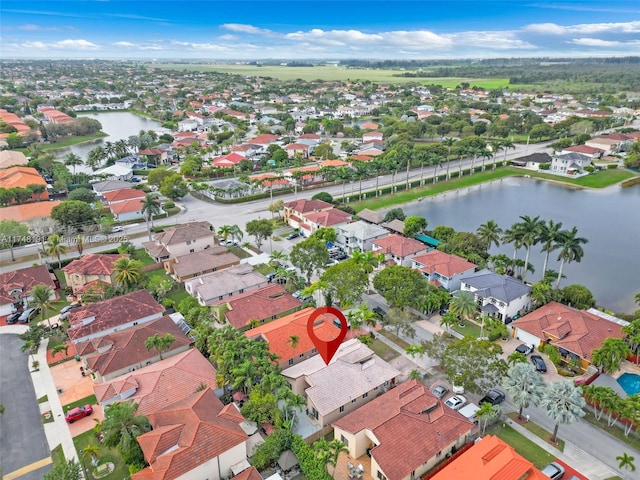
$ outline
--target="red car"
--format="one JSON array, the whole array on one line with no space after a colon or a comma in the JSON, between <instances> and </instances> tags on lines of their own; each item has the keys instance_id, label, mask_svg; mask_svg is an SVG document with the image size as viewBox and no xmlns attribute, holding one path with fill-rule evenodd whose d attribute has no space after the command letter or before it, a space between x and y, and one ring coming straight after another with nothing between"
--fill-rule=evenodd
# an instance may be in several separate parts
<instances>
[{"instance_id":1,"label":"red car","mask_svg":"<svg viewBox=\"0 0 640 480\"><path fill-rule=\"evenodd\" d=\"M77 407L71 410L66 414L65 418L67 422L71 424L75 421L90 415L92 414L93 410L91 405L86 405L83 407Z\"/></svg>"}]
</instances>

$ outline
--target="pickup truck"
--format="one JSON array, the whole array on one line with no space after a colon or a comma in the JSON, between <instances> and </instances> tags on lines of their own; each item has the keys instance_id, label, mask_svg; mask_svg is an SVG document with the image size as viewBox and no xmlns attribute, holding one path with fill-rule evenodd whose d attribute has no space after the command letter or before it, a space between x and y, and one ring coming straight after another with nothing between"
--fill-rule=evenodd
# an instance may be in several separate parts
<instances>
[{"instance_id":1,"label":"pickup truck","mask_svg":"<svg viewBox=\"0 0 640 480\"><path fill-rule=\"evenodd\" d=\"M470 421L474 423L478 423L477 411L479 410L479 406L472 403L469 403L457 411Z\"/></svg>"}]
</instances>

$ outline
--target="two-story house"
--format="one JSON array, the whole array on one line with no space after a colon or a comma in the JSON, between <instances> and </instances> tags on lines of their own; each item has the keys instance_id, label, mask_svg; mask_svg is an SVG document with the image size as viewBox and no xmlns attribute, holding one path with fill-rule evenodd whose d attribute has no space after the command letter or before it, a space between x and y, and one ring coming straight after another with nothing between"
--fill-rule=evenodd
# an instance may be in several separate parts
<instances>
[{"instance_id":1,"label":"two-story house","mask_svg":"<svg viewBox=\"0 0 640 480\"><path fill-rule=\"evenodd\" d=\"M307 213L303 218L303 222L299 225L300 231L303 235L308 237L321 228L330 228L335 227L349 223L352 219L352 215L336 208L329 209L331 210Z\"/></svg>"},{"instance_id":2,"label":"two-story house","mask_svg":"<svg viewBox=\"0 0 640 480\"><path fill-rule=\"evenodd\" d=\"M143 246L149 255L158 262L162 262L168 259L211 248L215 245L214 232L213 226L208 221L201 221L199 222L192 222L168 228L164 231L154 235L151 242L143 242Z\"/></svg>"},{"instance_id":3,"label":"two-story house","mask_svg":"<svg viewBox=\"0 0 640 480\"><path fill-rule=\"evenodd\" d=\"M573 176L583 174L585 173L584 168L592 164L592 160L591 156L575 152L565 153L557 154L552 157L551 168L551 172L566 175Z\"/></svg>"},{"instance_id":4,"label":"two-story house","mask_svg":"<svg viewBox=\"0 0 640 480\"><path fill-rule=\"evenodd\" d=\"M304 219L306 215L316 212L328 211L334 208L332 204L319 200L300 199L284 203L283 210L283 220L293 228L300 228L304 223Z\"/></svg>"},{"instance_id":5,"label":"two-story house","mask_svg":"<svg viewBox=\"0 0 640 480\"><path fill-rule=\"evenodd\" d=\"M197 299L201 306L209 306L217 302L239 294L268 285L268 279L258 271L254 271L250 264L240 264L226 269L193 278L184 282L186 291L192 296Z\"/></svg>"},{"instance_id":6,"label":"two-story house","mask_svg":"<svg viewBox=\"0 0 640 480\"><path fill-rule=\"evenodd\" d=\"M367 457L364 463L370 463L371 467L367 473L372 479L387 480L410 480L417 479L468 443L475 425L458 412L444 405L443 401L435 397L424 385L413 380L401 384L341 418L333 422L334 438L343 442L349 451L349 455L357 462L359 458Z\"/></svg>"},{"instance_id":7,"label":"two-story house","mask_svg":"<svg viewBox=\"0 0 640 480\"><path fill-rule=\"evenodd\" d=\"M286 369L282 373L291 386L293 392L305 396L307 403L307 415L321 426L328 425L374 399L378 395L393 387L400 372L383 360L368 347L355 338L341 344L330 363L326 364L319 354Z\"/></svg>"},{"instance_id":8,"label":"two-story house","mask_svg":"<svg viewBox=\"0 0 640 480\"><path fill-rule=\"evenodd\" d=\"M240 264L240 258L231 252L225 247L217 245L212 248L172 258L163 262L165 270L178 282L183 282L191 278L222 270Z\"/></svg>"},{"instance_id":9,"label":"two-story house","mask_svg":"<svg viewBox=\"0 0 640 480\"><path fill-rule=\"evenodd\" d=\"M89 253L63 267L62 270L64 274L66 285L71 287L74 295L82 295L89 288L93 287L99 290L108 285L115 285L115 278L116 272L115 263L121 258L129 258L129 254L97 254Z\"/></svg>"},{"instance_id":10,"label":"two-story house","mask_svg":"<svg viewBox=\"0 0 640 480\"><path fill-rule=\"evenodd\" d=\"M501 275L485 269L461 277L461 290L473 292L479 310L484 313L497 318L506 324L510 323L514 315L518 314L522 315L531 305L530 291L531 287L508 275Z\"/></svg>"},{"instance_id":11,"label":"two-story house","mask_svg":"<svg viewBox=\"0 0 640 480\"><path fill-rule=\"evenodd\" d=\"M412 238L408 238L397 234L393 234L380 238L372 242L372 251L377 254L384 254L387 263L392 263L403 266L410 267L412 260L415 256L427 253L429 247L419 241Z\"/></svg>"},{"instance_id":12,"label":"two-story house","mask_svg":"<svg viewBox=\"0 0 640 480\"><path fill-rule=\"evenodd\" d=\"M60 288L54 274L48 271L47 267L43 265L38 265L6 272L0 273L0 316L7 315L29 304L31 290L37 285L44 285L52 289L50 298L53 302L57 297L56 288Z\"/></svg>"},{"instance_id":13,"label":"two-story house","mask_svg":"<svg viewBox=\"0 0 640 480\"><path fill-rule=\"evenodd\" d=\"M342 247L346 252L350 253L356 250L362 252L371 251L373 248L373 242L384 237L388 236L389 232L383 227L360 220L355 222L346 224L339 225L335 227L336 235L336 244Z\"/></svg>"},{"instance_id":14,"label":"two-story house","mask_svg":"<svg viewBox=\"0 0 640 480\"><path fill-rule=\"evenodd\" d=\"M417 256L413 258L411 268L417 269L422 273L426 280L436 286L441 287L450 292L460 290L461 278L474 272L477 266L463 258L437 250L433 250L421 255Z\"/></svg>"}]
</instances>

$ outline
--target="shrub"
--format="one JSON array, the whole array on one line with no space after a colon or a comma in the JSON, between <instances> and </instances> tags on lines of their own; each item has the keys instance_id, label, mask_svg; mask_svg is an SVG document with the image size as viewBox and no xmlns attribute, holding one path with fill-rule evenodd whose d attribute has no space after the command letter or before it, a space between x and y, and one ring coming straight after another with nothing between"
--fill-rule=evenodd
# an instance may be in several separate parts
<instances>
[{"instance_id":1,"label":"shrub","mask_svg":"<svg viewBox=\"0 0 640 480\"><path fill-rule=\"evenodd\" d=\"M175 208L175 203L171 201L168 201L164 203L163 208L165 210L171 209Z\"/></svg>"},{"instance_id":2,"label":"shrub","mask_svg":"<svg viewBox=\"0 0 640 480\"><path fill-rule=\"evenodd\" d=\"M607 169L616 169L618 168L618 164L615 163L607 165Z\"/></svg>"},{"instance_id":3,"label":"shrub","mask_svg":"<svg viewBox=\"0 0 640 480\"><path fill-rule=\"evenodd\" d=\"M550 170L551 164L547 163L543 163L539 165L539 169L542 170Z\"/></svg>"}]
</instances>

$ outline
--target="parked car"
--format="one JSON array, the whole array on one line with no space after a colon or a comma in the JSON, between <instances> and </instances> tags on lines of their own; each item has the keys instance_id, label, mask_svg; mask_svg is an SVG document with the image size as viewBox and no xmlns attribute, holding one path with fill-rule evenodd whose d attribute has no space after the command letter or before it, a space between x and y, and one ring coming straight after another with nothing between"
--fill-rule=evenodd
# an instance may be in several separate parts
<instances>
[{"instance_id":1,"label":"parked car","mask_svg":"<svg viewBox=\"0 0 640 480\"><path fill-rule=\"evenodd\" d=\"M271 272L266 274L266 279L267 277L268 282L272 282L276 277L276 273L275 272Z\"/></svg>"},{"instance_id":2,"label":"parked car","mask_svg":"<svg viewBox=\"0 0 640 480\"><path fill-rule=\"evenodd\" d=\"M534 346L531 344L525 344L523 343L516 347L515 351L521 353L525 355L528 355L534 351Z\"/></svg>"},{"instance_id":3,"label":"parked car","mask_svg":"<svg viewBox=\"0 0 640 480\"><path fill-rule=\"evenodd\" d=\"M478 419L477 412L480 408L479 406L472 403L469 403L457 411L470 421L474 423L478 423Z\"/></svg>"},{"instance_id":4,"label":"parked car","mask_svg":"<svg viewBox=\"0 0 640 480\"><path fill-rule=\"evenodd\" d=\"M292 240L299 237L300 235L300 233L296 231L297 232L293 232L286 236L287 241L288 240Z\"/></svg>"},{"instance_id":5,"label":"parked car","mask_svg":"<svg viewBox=\"0 0 640 480\"><path fill-rule=\"evenodd\" d=\"M83 305L80 303L73 303L64 307L60 310L60 320L65 320L71 310L81 307Z\"/></svg>"},{"instance_id":6,"label":"parked car","mask_svg":"<svg viewBox=\"0 0 640 480\"><path fill-rule=\"evenodd\" d=\"M533 355L529 358L533 364L538 372L545 373L547 372L547 367L542 357L538 355Z\"/></svg>"},{"instance_id":7,"label":"parked car","mask_svg":"<svg viewBox=\"0 0 640 480\"><path fill-rule=\"evenodd\" d=\"M461 408L466 402L466 398L462 395L453 395L453 396L449 398L444 402L446 406L447 406L453 409L453 410L457 410Z\"/></svg>"},{"instance_id":8,"label":"parked car","mask_svg":"<svg viewBox=\"0 0 640 480\"><path fill-rule=\"evenodd\" d=\"M19 317L18 320L19 323L27 323L34 319L40 312L40 309L37 307L32 307L25 309Z\"/></svg>"},{"instance_id":9,"label":"parked car","mask_svg":"<svg viewBox=\"0 0 640 480\"><path fill-rule=\"evenodd\" d=\"M91 405L86 405L83 407L77 407L71 410L66 414L65 419L67 423L74 423L75 421L90 415L94 412Z\"/></svg>"},{"instance_id":10,"label":"parked car","mask_svg":"<svg viewBox=\"0 0 640 480\"><path fill-rule=\"evenodd\" d=\"M505 400L505 393L497 388L491 388L487 393L479 402L480 406L483 403L488 403L492 405L498 405Z\"/></svg>"},{"instance_id":11,"label":"parked car","mask_svg":"<svg viewBox=\"0 0 640 480\"><path fill-rule=\"evenodd\" d=\"M235 246L237 246L237 242L232 240L227 240L225 241L221 241L220 244L222 246L230 247Z\"/></svg>"},{"instance_id":12,"label":"parked car","mask_svg":"<svg viewBox=\"0 0 640 480\"><path fill-rule=\"evenodd\" d=\"M443 385L438 385L434 387L433 387L431 391L437 398L441 398L445 396L448 392L449 391L448 387L447 387Z\"/></svg>"},{"instance_id":13,"label":"parked car","mask_svg":"<svg viewBox=\"0 0 640 480\"><path fill-rule=\"evenodd\" d=\"M114 226L111 231L111 233L125 232L124 231L124 227L120 226Z\"/></svg>"},{"instance_id":14,"label":"parked car","mask_svg":"<svg viewBox=\"0 0 640 480\"><path fill-rule=\"evenodd\" d=\"M131 180L132 183L140 183L141 181L141 179L137 177L132 177Z\"/></svg>"},{"instance_id":15,"label":"parked car","mask_svg":"<svg viewBox=\"0 0 640 480\"><path fill-rule=\"evenodd\" d=\"M553 480L561 479L564 475L565 471L564 467L556 462L552 462L543 468L541 471L542 474L545 475Z\"/></svg>"},{"instance_id":16,"label":"parked car","mask_svg":"<svg viewBox=\"0 0 640 480\"><path fill-rule=\"evenodd\" d=\"M6 323L9 324L15 324L18 320L22 313L21 311L17 311L8 315L6 319Z\"/></svg>"},{"instance_id":17,"label":"parked car","mask_svg":"<svg viewBox=\"0 0 640 480\"><path fill-rule=\"evenodd\" d=\"M372 308L373 313L377 315L380 319L383 319L385 317L386 317L387 312L383 309L380 307L377 306Z\"/></svg>"}]
</instances>

